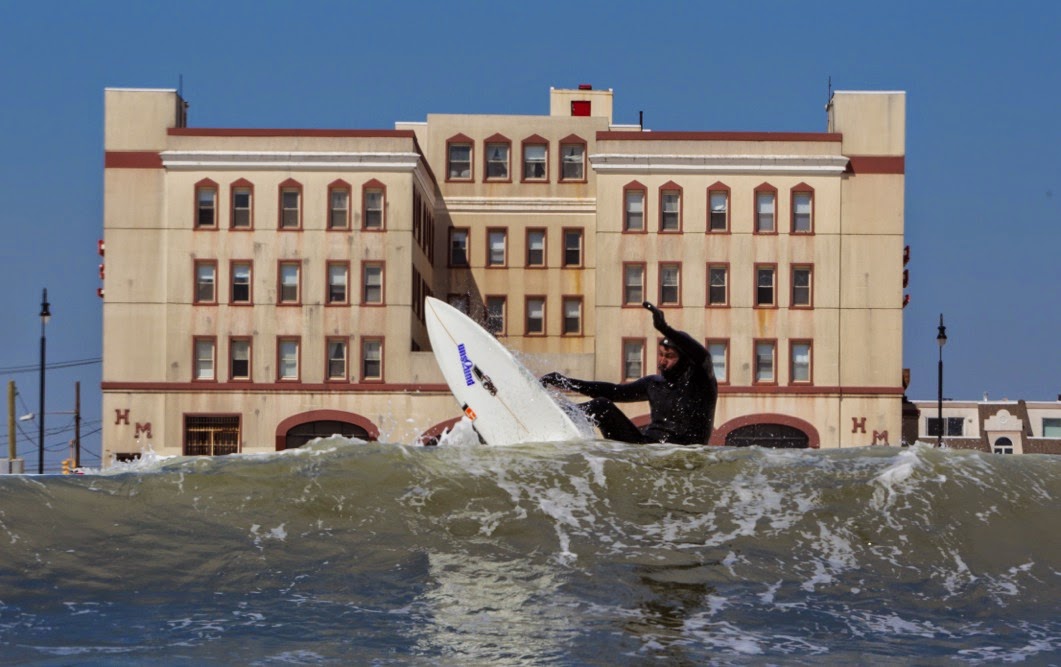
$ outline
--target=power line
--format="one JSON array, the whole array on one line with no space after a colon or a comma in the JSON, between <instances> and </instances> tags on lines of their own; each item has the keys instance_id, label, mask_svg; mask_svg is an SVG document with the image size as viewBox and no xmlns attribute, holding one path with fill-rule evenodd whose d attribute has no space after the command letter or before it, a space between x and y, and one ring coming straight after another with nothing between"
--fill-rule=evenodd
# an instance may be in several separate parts
<instances>
[{"instance_id":1,"label":"power line","mask_svg":"<svg viewBox=\"0 0 1061 667\"><path fill-rule=\"evenodd\" d=\"M96 364L101 363L102 357L65 361L56 362L44 365L46 370L51 370L69 368L79 366ZM39 364L29 365L5 367L0 367L0 375L39 372L40 368Z\"/></svg>"}]
</instances>

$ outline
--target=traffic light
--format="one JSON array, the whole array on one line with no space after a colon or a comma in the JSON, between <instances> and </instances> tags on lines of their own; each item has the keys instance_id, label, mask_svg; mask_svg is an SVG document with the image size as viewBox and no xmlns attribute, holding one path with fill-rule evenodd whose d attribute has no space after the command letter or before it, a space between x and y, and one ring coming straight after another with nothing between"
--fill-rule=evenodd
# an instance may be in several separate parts
<instances>
[{"instance_id":1,"label":"traffic light","mask_svg":"<svg viewBox=\"0 0 1061 667\"><path fill-rule=\"evenodd\" d=\"M67 475L71 474L72 468L74 463L73 459L64 459L61 461L62 469L62 474Z\"/></svg>"}]
</instances>

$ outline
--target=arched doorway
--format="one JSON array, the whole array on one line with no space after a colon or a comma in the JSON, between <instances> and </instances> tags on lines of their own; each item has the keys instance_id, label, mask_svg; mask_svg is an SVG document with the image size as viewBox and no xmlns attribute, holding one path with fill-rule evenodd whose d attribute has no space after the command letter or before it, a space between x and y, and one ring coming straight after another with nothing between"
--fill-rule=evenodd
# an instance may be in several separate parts
<instances>
[{"instance_id":1,"label":"arched doorway","mask_svg":"<svg viewBox=\"0 0 1061 667\"><path fill-rule=\"evenodd\" d=\"M277 451L297 448L318 437L326 437L336 434L350 438L359 438L365 440L376 440L379 436L379 430L372 422L358 414L335 410L314 410L287 418L278 424L275 435L275 446Z\"/></svg>"},{"instance_id":2,"label":"arched doorway","mask_svg":"<svg viewBox=\"0 0 1061 667\"><path fill-rule=\"evenodd\" d=\"M755 446L774 448L819 448L821 440L818 432L814 425L802 419L788 415L772 413L746 415L733 419L716 428L711 437L710 444L740 447Z\"/></svg>"},{"instance_id":3,"label":"arched doorway","mask_svg":"<svg viewBox=\"0 0 1061 667\"><path fill-rule=\"evenodd\" d=\"M1014 452L1013 443L1011 439L1007 437L999 437L994 443L992 452L996 454L1013 454Z\"/></svg>"},{"instance_id":4,"label":"arched doorway","mask_svg":"<svg viewBox=\"0 0 1061 667\"><path fill-rule=\"evenodd\" d=\"M347 438L358 438L364 440L369 440L367 429L349 423L333 420L321 420L304 423L294 427L286 433L284 449L291 449L301 447L312 440L337 434Z\"/></svg>"},{"instance_id":5,"label":"arched doorway","mask_svg":"<svg viewBox=\"0 0 1061 667\"><path fill-rule=\"evenodd\" d=\"M768 448L807 448L809 444L809 439L806 433L792 426L771 423L749 425L737 428L727 434L725 440L725 445L735 447L758 446Z\"/></svg>"}]
</instances>

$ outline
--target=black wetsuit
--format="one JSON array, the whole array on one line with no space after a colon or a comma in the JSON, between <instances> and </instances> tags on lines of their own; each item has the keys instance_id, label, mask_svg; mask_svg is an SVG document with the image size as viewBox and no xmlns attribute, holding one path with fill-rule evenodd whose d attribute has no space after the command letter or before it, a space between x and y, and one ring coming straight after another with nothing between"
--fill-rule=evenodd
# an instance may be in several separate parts
<instances>
[{"instance_id":1,"label":"black wetsuit","mask_svg":"<svg viewBox=\"0 0 1061 667\"><path fill-rule=\"evenodd\" d=\"M652 375L624 384L566 379L568 388L594 399L579 406L597 425L605 438L638 443L706 444L712 432L718 389L710 355L704 347L689 335L664 324L659 330L680 354L680 362L666 375ZM646 400L651 404L651 423L639 430L614 403Z\"/></svg>"}]
</instances>

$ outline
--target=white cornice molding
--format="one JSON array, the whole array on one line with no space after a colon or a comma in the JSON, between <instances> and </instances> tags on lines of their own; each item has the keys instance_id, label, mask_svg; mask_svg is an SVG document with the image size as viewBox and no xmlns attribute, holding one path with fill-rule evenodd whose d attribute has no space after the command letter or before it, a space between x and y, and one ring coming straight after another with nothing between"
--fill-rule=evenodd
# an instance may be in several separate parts
<instances>
[{"instance_id":1,"label":"white cornice molding","mask_svg":"<svg viewBox=\"0 0 1061 667\"><path fill-rule=\"evenodd\" d=\"M382 171L413 171L421 160L419 154L414 152L315 152L245 151L191 151L169 150L160 153L164 168L174 170L219 169L265 170L271 169L312 170L341 170L348 169Z\"/></svg>"},{"instance_id":2,"label":"white cornice molding","mask_svg":"<svg viewBox=\"0 0 1061 667\"><path fill-rule=\"evenodd\" d=\"M557 214L561 213L584 214L595 214L597 200L593 198L509 198L487 197L444 197L445 207L450 213L491 213L495 212L516 213L542 213Z\"/></svg>"},{"instance_id":3,"label":"white cornice molding","mask_svg":"<svg viewBox=\"0 0 1061 667\"><path fill-rule=\"evenodd\" d=\"M846 171L849 159L842 155L659 155L633 154L594 154L589 156L592 167L597 173L618 172L643 173L685 172L689 173L718 174L733 173L742 174L794 174L841 175Z\"/></svg>"}]
</instances>

